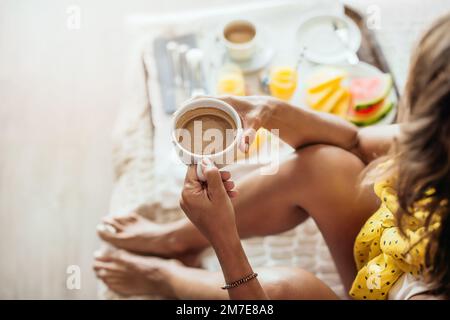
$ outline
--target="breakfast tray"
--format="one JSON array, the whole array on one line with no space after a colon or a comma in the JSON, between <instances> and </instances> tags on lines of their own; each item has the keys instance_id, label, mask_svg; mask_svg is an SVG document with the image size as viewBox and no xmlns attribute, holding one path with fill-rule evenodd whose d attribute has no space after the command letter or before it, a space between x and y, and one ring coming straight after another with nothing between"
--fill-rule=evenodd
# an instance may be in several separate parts
<instances>
[{"instance_id":1,"label":"breakfast tray","mask_svg":"<svg viewBox=\"0 0 450 320\"><path fill-rule=\"evenodd\" d=\"M152 51L152 43L160 33L152 32L154 25L152 23L145 36L132 53L126 78L125 95L113 134L114 142L113 156L115 173L115 182L110 204L110 214L119 215L135 210L140 214L156 222L163 223L179 219L184 216L178 206L178 199L185 167L170 166L170 157L164 156L171 146L167 139L170 134L170 117L161 109L156 67ZM325 242L313 221L310 219L301 225L287 232L277 235L244 240L243 244L250 261L255 268L263 266L294 266L303 268L313 273L327 284L342 298L347 297ZM364 36L364 30L362 46L358 54L363 61L371 62L378 61L376 65L383 71L390 72L380 50L376 50L375 39ZM202 266L210 270L221 270L212 250L207 250L203 253ZM100 282L99 287L99 298L114 299L121 299L125 298L108 290ZM186 26L180 28L172 27L164 32L175 35L186 30ZM354 11L346 8L352 18L356 17L358 25L363 25L362 17ZM161 298L155 295L135 298L154 299Z\"/></svg>"}]
</instances>

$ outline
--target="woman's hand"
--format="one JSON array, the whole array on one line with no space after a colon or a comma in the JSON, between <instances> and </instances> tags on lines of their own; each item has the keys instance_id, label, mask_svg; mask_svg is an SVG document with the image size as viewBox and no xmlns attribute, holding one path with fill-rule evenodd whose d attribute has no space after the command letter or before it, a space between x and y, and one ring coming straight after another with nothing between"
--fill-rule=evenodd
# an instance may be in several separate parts
<instances>
[{"instance_id":1,"label":"woman's hand","mask_svg":"<svg viewBox=\"0 0 450 320\"><path fill-rule=\"evenodd\" d=\"M191 221L205 236L208 239L215 251L223 272L226 283L232 283L253 274L253 271L246 256L239 238L235 221L235 213L230 198L237 195L233 190L234 186L233 182L229 181L231 175L227 172L219 172L210 160L206 159L206 161L203 165L203 172L206 178L206 183L199 181L196 172L196 167L191 165L188 169L180 202L180 206ZM253 279L234 288L228 291L230 299L267 299L268 297L257 278Z\"/></svg>"},{"instance_id":2,"label":"woman's hand","mask_svg":"<svg viewBox=\"0 0 450 320\"><path fill-rule=\"evenodd\" d=\"M339 117L328 113L314 111L308 108L302 108L296 107L284 101L268 96L250 96L246 97L224 96L220 96L217 98L233 106L243 119L244 132L240 147L242 151L246 152L253 141L257 130L262 127L270 131L277 130L276 134L285 142L295 149L308 145L315 144L327 144L336 146L353 152L354 145L358 145L358 127Z\"/></svg>"},{"instance_id":3,"label":"woman's hand","mask_svg":"<svg viewBox=\"0 0 450 320\"><path fill-rule=\"evenodd\" d=\"M188 168L180 201L180 206L191 221L205 236L213 245L219 240L223 240L232 234L233 236L237 233L234 210L230 198L237 195L236 191L233 191L234 183L230 180L230 174L227 172L221 172L214 166L210 160L206 158L201 165L206 179L206 183L198 180L195 165Z\"/></svg>"},{"instance_id":4,"label":"woman's hand","mask_svg":"<svg viewBox=\"0 0 450 320\"><path fill-rule=\"evenodd\" d=\"M244 130L239 147L241 151L247 153L251 144L255 138L256 132L259 128L264 127L269 120L274 106L281 101L269 96L248 96L244 97L240 96L218 96L213 98L221 100L232 106L239 114L243 122Z\"/></svg>"}]
</instances>

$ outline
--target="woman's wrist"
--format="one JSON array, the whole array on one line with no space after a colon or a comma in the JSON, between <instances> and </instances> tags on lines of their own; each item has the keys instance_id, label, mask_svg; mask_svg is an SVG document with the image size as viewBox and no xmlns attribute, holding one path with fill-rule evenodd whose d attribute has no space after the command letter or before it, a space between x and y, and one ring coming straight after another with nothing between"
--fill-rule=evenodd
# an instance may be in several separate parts
<instances>
[{"instance_id":1,"label":"woman's wrist","mask_svg":"<svg viewBox=\"0 0 450 320\"><path fill-rule=\"evenodd\" d=\"M269 130L272 129L278 129L280 128L275 128L274 123L280 112L288 106L287 102L271 97L267 97L266 100L261 107L259 114L260 119L261 123L261 127Z\"/></svg>"},{"instance_id":2,"label":"woman's wrist","mask_svg":"<svg viewBox=\"0 0 450 320\"><path fill-rule=\"evenodd\" d=\"M224 272L225 279L228 283L233 282L247 276L253 272L241 243L239 236L236 231L236 234L232 235L227 239L223 239L211 245L215 251Z\"/></svg>"},{"instance_id":3,"label":"woman's wrist","mask_svg":"<svg viewBox=\"0 0 450 320\"><path fill-rule=\"evenodd\" d=\"M214 249L218 249L222 248L227 247L232 244L235 245L240 241L236 225L235 224L230 226L221 226L221 227L211 231L207 236L208 239L211 245Z\"/></svg>"}]
</instances>

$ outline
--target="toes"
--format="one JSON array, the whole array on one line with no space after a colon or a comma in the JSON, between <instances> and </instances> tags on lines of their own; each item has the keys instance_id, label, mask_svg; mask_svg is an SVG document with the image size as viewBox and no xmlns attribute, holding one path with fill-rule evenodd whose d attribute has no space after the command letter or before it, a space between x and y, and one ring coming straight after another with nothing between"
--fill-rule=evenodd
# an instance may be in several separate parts
<instances>
[{"instance_id":1,"label":"toes","mask_svg":"<svg viewBox=\"0 0 450 320\"><path fill-rule=\"evenodd\" d=\"M116 278L121 274L116 271L113 271L101 268L99 269L94 269L95 273L98 279L105 280L109 278Z\"/></svg>"},{"instance_id":2,"label":"toes","mask_svg":"<svg viewBox=\"0 0 450 320\"><path fill-rule=\"evenodd\" d=\"M125 250L115 250L112 254L112 256L114 260L115 261L122 264L128 266L133 263L132 262L135 255Z\"/></svg>"},{"instance_id":3,"label":"toes","mask_svg":"<svg viewBox=\"0 0 450 320\"><path fill-rule=\"evenodd\" d=\"M105 252L100 250L98 250L94 252L94 255L95 261L111 262L115 262L117 260L117 256L116 252L121 250L109 250Z\"/></svg>"},{"instance_id":4,"label":"toes","mask_svg":"<svg viewBox=\"0 0 450 320\"><path fill-rule=\"evenodd\" d=\"M114 217L114 220L118 222L118 223L122 225L126 225L132 222L136 221L136 218L130 215L123 215L125 216L120 216Z\"/></svg>"},{"instance_id":5,"label":"toes","mask_svg":"<svg viewBox=\"0 0 450 320\"><path fill-rule=\"evenodd\" d=\"M231 191L235 186L234 182L232 181L224 181L223 183L224 187L227 191Z\"/></svg>"},{"instance_id":6,"label":"toes","mask_svg":"<svg viewBox=\"0 0 450 320\"><path fill-rule=\"evenodd\" d=\"M113 218L116 223L123 227L124 226L128 224L129 222L128 218L124 217L115 217Z\"/></svg>"},{"instance_id":7,"label":"toes","mask_svg":"<svg viewBox=\"0 0 450 320\"><path fill-rule=\"evenodd\" d=\"M98 259L94 261L93 266L94 271L96 271L105 270L109 272L118 272L125 271L125 268L121 265L114 262L109 262L103 261Z\"/></svg>"},{"instance_id":8,"label":"toes","mask_svg":"<svg viewBox=\"0 0 450 320\"><path fill-rule=\"evenodd\" d=\"M108 224L112 226L118 231L123 231L123 225L115 219L112 217L105 217L102 219L103 223Z\"/></svg>"},{"instance_id":9,"label":"toes","mask_svg":"<svg viewBox=\"0 0 450 320\"><path fill-rule=\"evenodd\" d=\"M231 176L230 172L226 171L220 171L221 177L223 181L229 180L231 177Z\"/></svg>"},{"instance_id":10,"label":"toes","mask_svg":"<svg viewBox=\"0 0 450 320\"><path fill-rule=\"evenodd\" d=\"M134 212L131 212L128 217L129 217L129 218L131 222L135 222L139 220L141 217L138 213Z\"/></svg>"},{"instance_id":11,"label":"toes","mask_svg":"<svg viewBox=\"0 0 450 320\"><path fill-rule=\"evenodd\" d=\"M238 192L236 191L227 191L228 196L231 198L236 198L238 196Z\"/></svg>"},{"instance_id":12,"label":"toes","mask_svg":"<svg viewBox=\"0 0 450 320\"><path fill-rule=\"evenodd\" d=\"M104 280L104 282L109 289L119 294L124 297L128 297L132 295L132 293L128 292L127 291L127 284L125 283L120 279L107 279L109 280Z\"/></svg>"},{"instance_id":13,"label":"toes","mask_svg":"<svg viewBox=\"0 0 450 320\"><path fill-rule=\"evenodd\" d=\"M97 233L99 237L103 240L108 242L113 243L115 242L118 236L116 232L117 232L115 228L110 225L100 224L97 227Z\"/></svg>"},{"instance_id":14,"label":"toes","mask_svg":"<svg viewBox=\"0 0 450 320\"><path fill-rule=\"evenodd\" d=\"M128 223L137 221L140 216L134 211L127 214L118 216L114 216L114 219L120 223L123 224L128 224Z\"/></svg>"},{"instance_id":15,"label":"toes","mask_svg":"<svg viewBox=\"0 0 450 320\"><path fill-rule=\"evenodd\" d=\"M97 225L97 231L99 232L111 234L116 234L117 232L116 227L115 229L112 225L108 224L100 223L102 224Z\"/></svg>"}]
</instances>

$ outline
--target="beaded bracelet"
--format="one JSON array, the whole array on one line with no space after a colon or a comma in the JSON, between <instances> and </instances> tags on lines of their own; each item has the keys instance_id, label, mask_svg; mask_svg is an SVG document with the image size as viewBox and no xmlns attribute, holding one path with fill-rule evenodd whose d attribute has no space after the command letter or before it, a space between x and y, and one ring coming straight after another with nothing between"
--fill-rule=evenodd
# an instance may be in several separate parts
<instances>
[{"instance_id":1,"label":"beaded bracelet","mask_svg":"<svg viewBox=\"0 0 450 320\"><path fill-rule=\"evenodd\" d=\"M236 281L229 284L226 284L220 288L224 289L222 290L227 290L233 288L234 288L247 282L257 277L258 275L257 273L253 273L241 279Z\"/></svg>"}]
</instances>

